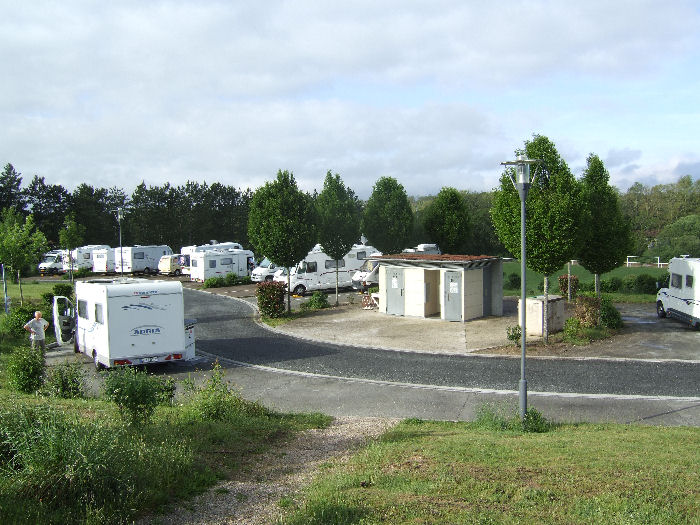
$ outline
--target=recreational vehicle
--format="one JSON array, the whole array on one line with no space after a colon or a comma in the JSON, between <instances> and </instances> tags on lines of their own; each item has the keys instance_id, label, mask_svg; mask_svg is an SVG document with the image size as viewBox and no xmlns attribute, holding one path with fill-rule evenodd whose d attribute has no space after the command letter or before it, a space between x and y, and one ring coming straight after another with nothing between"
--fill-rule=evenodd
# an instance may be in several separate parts
<instances>
[{"instance_id":1,"label":"recreational vehicle","mask_svg":"<svg viewBox=\"0 0 700 525\"><path fill-rule=\"evenodd\" d=\"M73 271L86 268L92 271L93 267L93 259L92 255L95 250L111 249L108 245L87 245L76 248L70 252L70 255L66 252L63 257L63 273L70 271L72 267Z\"/></svg>"},{"instance_id":2,"label":"recreational vehicle","mask_svg":"<svg viewBox=\"0 0 700 525\"><path fill-rule=\"evenodd\" d=\"M278 266L265 257L261 263L252 271L251 278L252 282L272 281L277 270L278 270Z\"/></svg>"},{"instance_id":3,"label":"recreational vehicle","mask_svg":"<svg viewBox=\"0 0 700 525\"><path fill-rule=\"evenodd\" d=\"M420 244L413 248L408 248L403 250L402 253L413 253L434 254L440 254L442 253L436 244Z\"/></svg>"},{"instance_id":4,"label":"recreational vehicle","mask_svg":"<svg viewBox=\"0 0 700 525\"><path fill-rule=\"evenodd\" d=\"M170 255L163 255L160 259L158 265L158 273L165 275L172 275L177 276L181 275L182 271L182 267L180 261L181 254L172 254Z\"/></svg>"},{"instance_id":5,"label":"recreational vehicle","mask_svg":"<svg viewBox=\"0 0 700 525\"><path fill-rule=\"evenodd\" d=\"M658 292L656 301L658 318L672 317L685 322L696 328L700 327L700 282L694 283L695 277L700 278L700 258L681 257L683 258L673 258L669 261L668 268L670 276L668 288L661 288Z\"/></svg>"},{"instance_id":6,"label":"recreational vehicle","mask_svg":"<svg viewBox=\"0 0 700 525\"><path fill-rule=\"evenodd\" d=\"M59 273L63 273L63 256L67 253L66 250L53 250L46 253L38 266L38 269L41 275L51 275Z\"/></svg>"},{"instance_id":7,"label":"recreational vehicle","mask_svg":"<svg viewBox=\"0 0 700 525\"><path fill-rule=\"evenodd\" d=\"M94 273L101 273L105 274L110 273L114 273L115 269L115 258L113 249L99 249L93 251L92 258L93 256L93 267L92 269ZM120 249L116 248L117 252Z\"/></svg>"},{"instance_id":8,"label":"recreational vehicle","mask_svg":"<svg viewBox=\"0 0 700 525\"><path fill-rule=\"evenodd\" d=\"M352 275L352 288L363 292L373 286L378 286L379 280L378 271L379 265L379 261L367 259L363 263L361 267ZM381 256L382 252L375 252L369 255L372 256Z\"/></svg>"},{"instance_id":9,"label":"recreational vehicle","mask_svg":"<svg viewBox=\"0 0 700 525\"><path fill-rule=\"evenodd\" d=\"M158 264L160 259L163 255L168 255L172 254L171 248L166 245L155 245L143 246L138 245L114 249L115 265L115 269L116 273L145 273L143 274L157 273Z\"/></svg>"},{"instance_id":10,"label":"recreational vehicle","mask_svg":"<svg viewBox=\"0 0 700 525\"><path fill-rule=\"evenodd\" d=\"M321 245L317 244L308 254L305 259L298 263L296 267L291 270L290 287L294 294L301 295L308 291L336 288L336 261L322 251ZM348 287L352 285L352 277L369 255L377 251L374 247L367 245L354 245L344 258L338 261L338 287ZM275 275L275 280L286 283L288 277Z\"/></svg>"},{"instance_id":11,"label":"recreational vehicle","mask_svg":"<svg viewBox=\"0 0 700 525\"><path fill-rule=\"evenodd\" d=\"M211 250L202 252L194 252L190 257L190 280L202 282L211 277L223 277L234 272L238 276L249 276L253 266L254 256L253 252L249 250L233 249L225 251L215 251Z\"/></svg>"},{"instance_id":12,"label":"recreational vehicle","mask_svg":"<svg viewBox=\"0 0 700 525\"><path fill-rule=\"evenodd\" d=\"M216 251L224 251L232 249L242 250L243 248L241 244L236 242L226 242L220 243L216 241L212 240L209 244L199 245L185 246L181 248L179 262L181 266L182 274L188 275L190 272L190 258L193 253L207 251L211 250Z\"/></svg>"},{"instance_id":13,"label":"recreational vehicle","mask_svg":"<svg viewBox=\"0 0 700 525\"><path fill-rule=\"evenodd\" d=\"M67 343L72 337L75 351L84 353L91 358L97 368L188 360L194 358L194 321L184 319L184 308L182 284L177 281L168 282L129 278L82 280L76 283L76 304L65 297L59 296L54 297L54 324L57 341L61 344Z\"/></svg>"}]
</instances>

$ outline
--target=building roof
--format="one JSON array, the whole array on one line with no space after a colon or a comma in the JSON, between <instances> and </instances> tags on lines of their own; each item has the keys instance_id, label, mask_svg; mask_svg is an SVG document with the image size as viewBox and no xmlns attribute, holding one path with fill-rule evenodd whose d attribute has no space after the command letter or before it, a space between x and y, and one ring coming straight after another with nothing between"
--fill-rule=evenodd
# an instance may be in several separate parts
<instances>
[{"instance_id":1,"label":"building roof","mask_svg":"<svg viewBox=\"0 0 700 525\"><path fill-rule=\"evenodd\" d=\"M397 266L405 266L439 268L460 268L481 267L496 261L500 261L501 257L484 255L462 255L440 254L424 254L417 252L405 253L376 256L369 256L370 259Z\"/></svg>"}]
</instances>

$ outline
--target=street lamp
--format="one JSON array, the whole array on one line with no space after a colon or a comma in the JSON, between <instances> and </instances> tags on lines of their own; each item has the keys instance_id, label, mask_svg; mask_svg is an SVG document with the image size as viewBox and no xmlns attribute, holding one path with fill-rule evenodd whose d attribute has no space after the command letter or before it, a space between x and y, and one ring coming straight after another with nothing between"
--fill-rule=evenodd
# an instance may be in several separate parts
<instances>
[{"instance_id":1,"label":"street lamp","mask_svg":"<svg viewBox=\"0 0 700 525\"><path fill-rule=\"evenodd\" d=\"M536 159L529 159L520 154L515 161L502 162L501 165L508 166L513 166L516 170L508 172L512 182L518 191L521 203L521 301L520 305L521 321L521 377L519 383L519 408L520 418L524 420L527 410L527 382L525 376L526 334L526 238L525 230L526 218L526 198L531 185L534 181L536 174L531 179L530 166L542 162Z\"/></svg>"},{"instance_id":2,"label":"street lamp","mask_svg":"<svg viewBox=\"0 0 700 525\"><path fill-rule=\"evenodd\" d=\"M124 217L123 208L119 207L117 210L117 216L119 227L119 233L120 255L120 265L122 277L124 272L123 261L122 235L121 222Z\"/></svg>"}]
</instances>

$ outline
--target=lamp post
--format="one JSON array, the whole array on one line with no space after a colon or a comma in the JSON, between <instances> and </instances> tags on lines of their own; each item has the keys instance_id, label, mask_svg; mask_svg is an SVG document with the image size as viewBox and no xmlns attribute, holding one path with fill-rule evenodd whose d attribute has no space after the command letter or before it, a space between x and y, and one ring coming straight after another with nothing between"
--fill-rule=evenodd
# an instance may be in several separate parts
<instances>
[{"instance_id":1,"label":"lamp post","mask_svg":"<svg viewBox=\"0 0 700 525\"><path fill-rule=\"evenodd\" d=\"M121 222L124 216L123 208L119 207L117 210L117 216L119 227L119 233L120 255L120 267L122 276L123 278L123 256L122 239L122 235Z\"/></svg>"},{"instance_id":2,"label":"lamp post","mask_svg":"<svg viewBox=\"0 0 700 525\"><path fill-rule=\"evenodd\" d=\"M509 175L514 186L518 191L521 203L521 301L520 305L521 323L521 375L519 383L519 410L520 418L524 420L527 410L527 384L525 372L526 342L526 234L525 226L526 222L526 198L531 185L534 181L534 175L531 179L530 170L530 165L542 162L535 159L529 159L520 154L515 161L501 162L505 166L513 166L516 172L510 171Z\"/></svg>"}]
</instances>

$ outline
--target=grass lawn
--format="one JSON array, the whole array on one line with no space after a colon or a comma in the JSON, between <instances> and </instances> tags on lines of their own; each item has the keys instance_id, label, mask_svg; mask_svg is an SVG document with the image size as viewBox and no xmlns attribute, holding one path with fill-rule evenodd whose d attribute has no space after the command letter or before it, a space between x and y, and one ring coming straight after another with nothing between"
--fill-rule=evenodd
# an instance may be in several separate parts
<instances>
[{"instance_id":1,"label":"grass lawn","mask_svg":"<svg viewBox=\"0 0 700 525\"><path fill-rule=\"evenodd\" d=\"M700 430L693 428L675 428L634 425L561 425L546 433L539 434L493 429L476 423L430 422L407 420L355 455L346 463L327 464L324 473L307 492L308 500L297 508L283 522L289 525L333 523L392 524L498 523L683 524L700 522Z\"/></svg>"},{"instance_id":2,"label":"grass lawn","mask_svg":"<svg viewBox=\"0 0 700 525\"><path fill-rule=\"evenodd\" d=\"M69 283L69 281L63 280L44 280L30 277L22 279L22 294L25 301L41 301L41 297L43 293L54 291L53 290L54 285L58 283ZM12 300L12 304L18 304L20 299L20 294L19 285L7 279L7 290L8 296ZM0 289L0 294L3 292Z\"/></svg>"}]
</instances>

